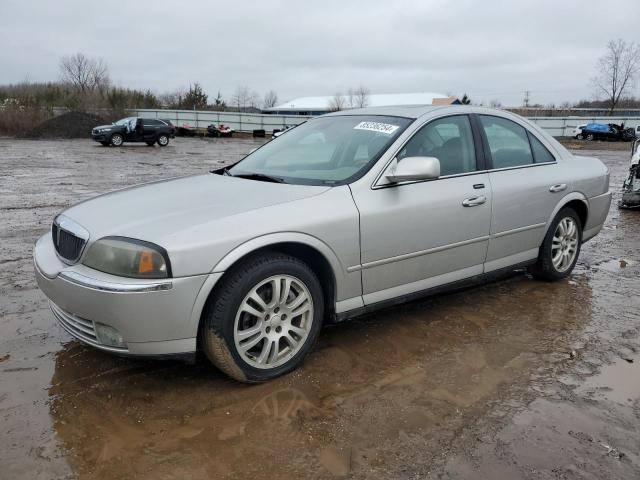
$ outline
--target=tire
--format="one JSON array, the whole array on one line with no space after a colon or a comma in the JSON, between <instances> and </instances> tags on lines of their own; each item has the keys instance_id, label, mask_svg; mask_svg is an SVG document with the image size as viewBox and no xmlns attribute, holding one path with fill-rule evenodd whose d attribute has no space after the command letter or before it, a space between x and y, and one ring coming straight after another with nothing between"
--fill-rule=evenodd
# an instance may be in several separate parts
<instances>
[{"instance_id":1,"label":"tire","mask_svg":"<svg viewBox=\"0 0 640 480\"><path fill-rule=\"evenodd\" d=\"M574 209L568 207L561 210L556 216L550 226L539 250L537 262L530 270L535 279L547 281L554 281L567 277L572 271L579 257L582 240L582 226L580 218ZM575 226L575 232L565 227L569 225ZM568 257L564 258L562 251L570 252ZM560 232L561 228L565 230L565 235ZM560 257L557 256L560 249ZM573 244L573 251L570 250Z\"/></svg>"},{"instance_id":2,"label":"tire","mask_svg":"<svg viewBox=\"0 0 640 480\"><path fill-rule=\"evenodd\" d=\"M206 355L214 365L231 377L244 383L256 383L266 381L288 373L298 367L316 342L323 321L324 305L322 289L317 277L307 264L294 257L276 252L271 252L250 258L228 271L220 286L209 299L204 310L200 331L200 343ZM275 285L280 285L280 290L279 301L274 298ZM243 352L241 346L248 346ZM285 289L289 296L284 296ZM287 281L290 287L286 290Z\"/></svg>"},{"instance_id":3,"label":"tire","mask_svg":"<svg viewBox=\"0 0 640 480\"><path fill-rule=\"evenodd\" d=\"M581 134L577 134L579 135L576 135L576 139L581 140L585 139L583 138L585 137Z\"/></svg>"},{"instance_id":4,"label":"tire","mask_svg":"<svg viewBox=\"0 0 640 480\"><path fill-rule=\"evenodd\" d=\"M157 139L157 142L159 146L164 147L168 145L169 143L169 138L167 135L163 134L161 135L159 135Z\"/></svg>"},{"instance_id":5,"label":"tire","mask_svg":"<svg viewBox=\"0 0 640 480\"><path fill-rule=\"evenodd\" d=\"M149 146L154 146L155 142L153 141L149 141L145 143Z\"/></svg>"},{"instance_id":6,"label":"tire","mask_svg":"<svg viewBox=\"0 0 640 480\"><path fill-rule=\"evenodd\" d=\"M110 140L110 144L114 146L122 146L124 139L122 135L118 133L116 133L111 136Z\"/></svg>"},{"instance_id":7,"label":"tire","mask_svg":"<svg viewBox=\"0 0 640 480\"><path fill-rule=\"evenodd\" d=\"M588 141L592 141L596 139L595 138L593 134L588 134L587 133L586 138Z\"/></svg>"}]
</instances>

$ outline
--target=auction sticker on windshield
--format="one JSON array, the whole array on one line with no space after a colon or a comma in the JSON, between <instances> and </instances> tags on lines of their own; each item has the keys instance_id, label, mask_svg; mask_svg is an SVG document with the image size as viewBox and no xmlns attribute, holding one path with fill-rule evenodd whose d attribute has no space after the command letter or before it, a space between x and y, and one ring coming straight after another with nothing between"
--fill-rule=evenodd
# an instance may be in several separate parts
<instances>
[{"instance_id":1,"label":"auction sticker on windshield","mask_svg":"<svg viewBox=\"0 0 640 480\"><path fill-rule=\"evenodd\" d=\"M389 124L376 122L364 121L354 127L354 129L372 131L392 135L400 126Z\"/></svg>"}]
</instances>

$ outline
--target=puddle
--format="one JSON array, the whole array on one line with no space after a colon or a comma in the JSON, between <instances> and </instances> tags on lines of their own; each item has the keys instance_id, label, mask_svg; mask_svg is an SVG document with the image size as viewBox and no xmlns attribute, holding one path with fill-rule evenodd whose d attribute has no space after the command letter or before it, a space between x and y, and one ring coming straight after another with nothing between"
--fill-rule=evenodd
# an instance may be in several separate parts
<instances>
[{"instance_id":1,"label":"puddle","mask_svg":"<svg viewBox=\"0 0 640 480\"><path fill-rule=\"evenodd\" d=\"M630 356L623 359L619 359L612 364L601 367L599 374L588 378L578 390L579 393L587 395L592 394L621 403L629 403L640 399L640 356Z\"/></svg>"}]
</instances>

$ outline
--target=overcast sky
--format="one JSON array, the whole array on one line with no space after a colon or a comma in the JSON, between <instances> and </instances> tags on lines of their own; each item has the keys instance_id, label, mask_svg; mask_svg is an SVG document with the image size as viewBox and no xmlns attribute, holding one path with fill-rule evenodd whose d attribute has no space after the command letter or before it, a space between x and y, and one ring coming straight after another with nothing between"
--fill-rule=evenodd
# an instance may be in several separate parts
<instances>
[{"instance_id":1,"label":"overcast sky","mask_svg":"<svg viewBox=\"0 0 640 480\"><path fill-rule=\"evenodd\" d=\"M329 95L363 84L374 93L429 92L461 94L467 91L474 101L500 100L505 105L521 105L524 90L530 90L531 103L558 103L592 97L589 80L595 74L595 63L609 39L639 40L640 3L636 0L604 6L600 14L584 0L452 1L391 1L355 0L228 2L209 1L147 0L130 1L0 0L0 83L57 80L59 57L79 51L106 60L114 84L163 92L199 81L212 99L218 90L228 99L238 85L245 85L261 94L272 88L283 102L300 96ZM620 7L620 14L610 15L608 9Z\"/></svg>"}]
</instances>

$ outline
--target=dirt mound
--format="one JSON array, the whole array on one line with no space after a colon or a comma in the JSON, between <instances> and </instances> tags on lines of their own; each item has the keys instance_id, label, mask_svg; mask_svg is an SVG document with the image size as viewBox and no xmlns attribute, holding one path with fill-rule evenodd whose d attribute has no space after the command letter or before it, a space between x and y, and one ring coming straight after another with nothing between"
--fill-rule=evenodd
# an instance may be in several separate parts
<instances>
[{"instance_id":1,"label":"dirt mound","mask_svg":"<svg viewBox=\"0 0 640 480\"><path fill-rule=\"evenodd\" d=\"M69 112L50 119L43 122L25 134L26 138L89 138L93 127L107 123L104 119L94 114L81 112Z\"/></svg>"}]
</instances>

